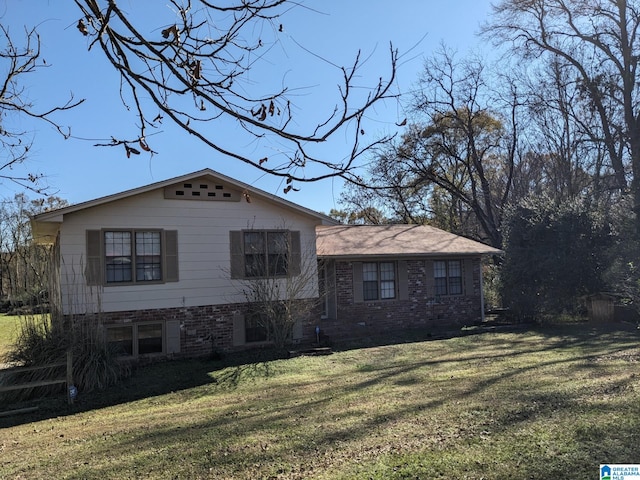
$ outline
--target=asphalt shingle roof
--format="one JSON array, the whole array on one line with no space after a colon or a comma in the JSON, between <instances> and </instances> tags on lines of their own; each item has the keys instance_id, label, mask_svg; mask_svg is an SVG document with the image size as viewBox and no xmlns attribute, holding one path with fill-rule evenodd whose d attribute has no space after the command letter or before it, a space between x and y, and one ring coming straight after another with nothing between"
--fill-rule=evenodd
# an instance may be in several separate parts
<instances>
[{"instance_id":1,"label":"asphalt shingle roof","mask_svg":"<svg viewBox=\"0 0 640 480\"><path fill-rule=\"evenodd\" d=\"M337 226L316 226L317 243L316 244L318 257L355 257L367 255L394 256L425 256L501 254L501 250L489 246L482 243L429 226L417 225L341 225Z\"/></svg>"}]
</instances>

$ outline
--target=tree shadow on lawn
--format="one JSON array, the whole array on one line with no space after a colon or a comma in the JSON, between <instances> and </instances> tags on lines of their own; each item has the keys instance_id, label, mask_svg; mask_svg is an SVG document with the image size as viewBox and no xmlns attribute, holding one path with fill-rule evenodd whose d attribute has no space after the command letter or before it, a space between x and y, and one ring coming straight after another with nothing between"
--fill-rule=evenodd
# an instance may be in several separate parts
<instances>
[{"instance_id":1,"label":"tree shadow on lawn","mask_svg":"<svg viewBox=\"0 0 640 480\"><path fill-rule=\"evenodd\" d=\"M66 392L62 389L59 394L8 404L0 404L0 412L21 409L35 408L35 411L0 417L0 428L4 428L92 410L104 408L210 384L218 383L222 379L229 387L237 383L241 377L257 376L264 377L271 375L269 362L283 357L283 353L270 349L260 349L234 353L215 359L205 358L169 360L144 365L134 366L131 376L103 390L88 392L78 392L78 397L72 406L67 404ZM218 377L213 373L233 366L222 376Z\"/></svg>"},{"instance_id":2,"label":"tree shadow on lawn","mask_svg":"<svg viewBox=\"0 0 640 480\"><path fill-rule=\"evenodd\" d=\"M606 351L607 356L629 348L636 337L618 336L615 329L608 328L601 336L594 329L542 329L551 340L536 347L494 351L492 341L483 341L483 350L490 353L493 360L513 360L549 349L562 348L580 349L578 354L565 357L561 355L538 362L527 362L527 367L489 370L476 380L443 377L438 388L429 388L415 402L400 402L397 407L387 406L391 399L385 397L384 406L370 411L351 407L349 399L361 394L374 396L378 385L393 383L401 389L419 388L426 372L436 369L443 373L461 363L472 363L488 358L465 344L458 345L458 350L444 359L430 358L406 363L389 361L381 367L371 363L367 368L344 371L335 381L342 386L338 392L330 383L320 384L318 390L309 396L302 385L287 385L266 393L267 398L240 405L231 405L192 424L155 428L138 433L97 453L100 458L113 455L123 463L119 466L127 471L133 468L126 453L135 448L141 456L153 457L156 451L173 446L190 445L187 463L195 464L195 475L218 468L234 471L254 465L286 465L290 461L308 468L315 458L323 459L327 453L339 450L341 444L364 439L401 423L414 425L415 430L407 441L418 444L409 448L437 449L448 446L461 463L469 460L464 448L466 444L474 445L495 438L516 439L533 451L518 453L515 448L504 447L502 462L522 462L519 472L536 478L546 470L567 478L565 474L578 468L583 476L589 473L591 464L597 459L607 462L622 461L624 454L632 452L622 438L637 438L637 425L622 426L615 434L609 431L610 444L601 425L590 427L584 423L589 416L585 414L580 425L567 435L576 437L566 449L573 449L572 456L562 459L563 438L548 444L555 452L548 452L543 441L522 438L521 429L531 423L555 415L571 416L571 412L585 413L586 406L579 406L585 394L581 388L566 393L561 386L548 385L543 377L538 385L527 380L535 371L549 368L570 376L580 370L582 363L593 362ZM429 423L434 417L422 414L434 411L445 404L455 404L456 414L467 415L468 421L448 426L452 431L440 432ZM389 457L405 455L401 438L398 444L364 443L356 453L369 461L383 452ZM492 395L496 386L503 387L516 377L518 385L529 385L531 389L509 389L509 396L515 403L501 404L502 410L494 412L490 403L481 403L485 395ZM610 395L626 388L630 380L602 382L602 395ZM335 419L318 416L319 422L307 422L310 412L331 412ZM593 406L602 416L615 412L614 405ZM469 467L491 474L491 464L474 464ZM280 431L286 431L287 443L285 447L278 444ZM253 367L258 375L269 374L268 370ZM577 460L583 465L568 467L566 463ZM464 404L470 398L474 399L474 405ZM248 368L248 364L239 363L238 368ZM221 378L222 381L234 382L233 378ZM252 374L244 370L237 375ZM594 340L600 345L592 348Z\"/></svg>"},{"instance_id":3,"label":"tree shadow on lawn","mask_svg":"<svg viewBox=\"0 0 640 480\"><path fill-rule=\"evenodd\" d=\"M117 405L209 384L223 384L228 388L234 388L242 378L270 377L270 362L286 358L286 352L267 348L231 353L216 359L188 359L160 362L137 367L131 377L104 390L85 393L81 392L74 405L67 405L64 393L59 395L1 407L2 411L27 407L36 407L36 411L0 418L0 428L8 427ZM333 346L333 351L345 351L446 339L490 333L519 333L534 332L550 338L541 348L536 347L520 350L518 354L533 353L542 349L551 349L563 347L584 347L586 356L595 356L603 348L608 348L620 341L619 335L639 330L627 324L592 324L586 323L578 326L537 326L525 324L477 327L435 332L426 329L408 330L390 335L380 335L340 342ZM380 371L380 376L354 388L365 388L373 382L385 380L414 368L439 361L424 361L416 365L407 366L408 370L392 368L386 372ZM494 356L467 356L464 360L491 361ZM404 378L408 385L415 381ZM620 350L626 349L629 345L621 345ZM499 336L494 342L502 342ZM528 343L523 337L522 343Z\"/></svg>"}]
</instances>

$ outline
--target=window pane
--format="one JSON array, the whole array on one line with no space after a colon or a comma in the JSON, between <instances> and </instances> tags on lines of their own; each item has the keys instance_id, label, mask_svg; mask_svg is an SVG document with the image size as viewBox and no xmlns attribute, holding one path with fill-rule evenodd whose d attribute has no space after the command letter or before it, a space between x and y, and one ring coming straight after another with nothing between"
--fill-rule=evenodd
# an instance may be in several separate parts
<instances>
[{"instance_id":1,"label":"window pane","mask_svg":"<svg viewBox=\"0 0 640 480\"><path fill-rule=\"evenodd\" d=\"M264 232L244 232L244 239L245 265L245 276L249 277L266 276L266 248Z\"/></svg>"},{"instance_id":2,"label":"window pane","mask_svg":"<svg viewBox=\"0 0 640 480\"><path fill-rule=\"evenodd\" d=\"M106 278L107 283L128 282L132 282L131 249L131 232L105 232L104 236L105 254Z\"/></svg>"},{"instance_id":3,"label":"window pane","mask_svg":"<svg viewBox=\"0 0 640 480\"><path fill-rule=\"evenodd\" d=\"M395 280L395 272L394 263L388 262L380 263L380 279L383 281L390 281Z\"/></svg>"},{"instance_id":4,"label":"window pane","mask_svg":"<svg viewBox=\"0 0 640 480\"><path fill-rule=\"evenodd\" d=\"M288 250L287 232L268 232L267 237L267 246L269 254L287 254Z\"/></svg>"},{"instance_id":5,"label":"window pane","mask_svg":"<svg viewBox=\"0 0 640 480\"><path fill-rule=\"evenodd\" d=\"M392 262L385 262L379 264L380 272L380 297L383 299L388 299L395 298L395 264Z\"/></svg>"},{"instance_id":6,"label":"window pane","mask_svg":"<svg viewBox=\"0 0 640 480\"><path fill-rule=\"evenodd\" d=\"M378 300L378 281L363 281L363 300Z\"/></svg>"},{"instance_id":7,"label":"window pane","mask_svg":"<svg viewBox=\"0 0 640 480\"><path fill-rule=\"evenodd\" d=\"M163 349L162 328L162 324L149 324L147 325L138 325L138 354L141 355L155 353L162 353Z\"/></svg>"},{"instance_id":8,"label":"window pane","mask_svg":"<svg viewBox=\"0 0 640 480\"><path fill-rule=\"evenodd\" d=\"M446 263L443 261L434 261L433 267L434 269L434 278L446 278Z\"/></svg>"},{"instance_id":9,"label":"window pane","mask_svg":"<svg viewBox=\"0 0 640 480\"><path fill-rule=\"evenodd\" d=\"M363 268L363 279L365 282L370 281L376 281L377 283L377 264L375 263L363 263L362 270Z\"/></svg>"},{"instance_id":10,"label":"window pane","mask_svg":"<svg viewBox=\"0 0 640 480\"><path fill-rule=\"evenodd\" d=\"M149 255L153 256L157 256L161 255L160 232L136 232L136 256L145 256Z\"/></svg>"},{"instance_id":11,"label":"window pane","mask_svg":"<svg viewBox=\"0 0 640 480\"><path fill-rule=\"evenodd\" d=\"M161 239L160 232L136 232L135 236L136 244L136 281L157 281L162 280L161 261Z\"/></svg>"},{"instance_id":12,"label":"window pane","mask_svg":"<svg viewBox=\"0 0 640 480\"><path fill-rule=\"evenodd\" d=\"M112 348L115 354L121 356L129 356L133 355L133 330L132 326L123 326L119 327L108 327L106 330L106 336L109 347Z\"/></svg>"},{"instance_id":13,"label":"window pane","mask_svg":"<svg viewBox=\"0 0 640 480\"><path fill-rule=\"evenodd\" d=\"M278 254L274 255L269 255L269 276L286 276L288 271L288 260L286 255L282 254Z\"/></svg>"},{"instance_id":14,"label":"window pane","mask_svg":"<svg viewBox=\"0 0 640 480\"><path fill-rule=\"evenodd\" d=\"M120 256L131 256L131 232L111 232L107 231L105 234L105 254L107 257Z\"/></svg>"},{"instance_id":15,"label":"window pane","mask_svg":"<svg viewBox=\"0 0 640 480\"><path fill-rule=\"evenodd\" d=\"M246 315L245 320L245 340L247 343L267 341L268 337L266 323L261 317L261 313L255 312Z\"/></svg>"},{"instance_id":16,"label":"window pane","mask_svg":"<svg viewBox=\"0 0 640 480\"><path fill-rule=\"evenodd\" d=\"M265 255L245 255L245 277L261 277L266 275L265 260Z\"/></svg>"},{"instance_id":17,"label":"window pane","mask_svg":"<svg viewBox=\"0 0 640 480\"><path fill-rule=\"evenodd\" d=\"M446 278L435 278L434 281L434 295L438 296L439 295L446 295L447 293L447 285Z\"/></svg>"},{"instance_id":18,"label":"window pane","mask_svg":"<svg viewBox=\"0 0 640 480\"><path fill-rule=\"evenodd\" d=\"M269 276L283 276L287 275L288 269L288 236L286 232L267 232L267 239L268 263Z\"/></svg>"},{"instance_id":19,"label":"window pane","mask_svg":"<svg viewBox=\"0 0 640 480\"><path fill-rule=\"evenodd\" d=\"M458 259L454 261L449 261L448 268L449 266L449 295L458 295L462 293L462 286L461 263Z\"/></svg>"},{"instance_id":20,"label":"window pane","mask_svg":"<svg viewBox=\"0 0 640 480\"><path fill-rule=\"evenodd\" d=\"M264 232L244 232L244 250L245 254L266 254L265 247Z\"/></svg>"},{"instance_id":21,"label":"window pane","mask_svg":"<svg viewBox=\"0 0 640 480\"><path fill-rule=\"evenodd\" d=\"M454 295L458 295L462 293L462 281L461 277L451 277L449 280L449 294Z\"/></svg>"},{"instance_id":22,"label":"window pane","mask_svg":"<svg viewBox=\"0 0 640 480\"><path fill-rule=\"evenodd\" d=\"M382 299L390 299L395 298L395 282L393 281L382 281L380 286L381 296Z\"/></svg>"},{"instance_id":23,"label":"window pane","mask_svg":"<svg viewBox=\"0 0 640 480\"><path fill-rule=\"evenodd\" d=\"M449 261L449 276L452 277L461 277L461 262L457 260L453 261Z\"/></svg>"}]
</instances>

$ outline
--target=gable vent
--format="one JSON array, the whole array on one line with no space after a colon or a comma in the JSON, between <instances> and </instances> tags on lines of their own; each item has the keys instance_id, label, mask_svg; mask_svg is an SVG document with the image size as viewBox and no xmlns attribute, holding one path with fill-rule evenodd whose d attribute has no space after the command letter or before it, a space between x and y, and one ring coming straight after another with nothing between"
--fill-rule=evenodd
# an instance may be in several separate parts
<instances>
[{"instance_id":1,"label":"gable vent","mask_svg":"<svg viewBox=\"0 0 640 480\"><path fill-rule=\"evenodd\" d=\"M233 201L238 202L241 198L241 192L218 182L208 180L203 178L192 182L188 182L171 185L164 188L164 199L194 200L207 201Z\"/></svg>"}]
</instances>

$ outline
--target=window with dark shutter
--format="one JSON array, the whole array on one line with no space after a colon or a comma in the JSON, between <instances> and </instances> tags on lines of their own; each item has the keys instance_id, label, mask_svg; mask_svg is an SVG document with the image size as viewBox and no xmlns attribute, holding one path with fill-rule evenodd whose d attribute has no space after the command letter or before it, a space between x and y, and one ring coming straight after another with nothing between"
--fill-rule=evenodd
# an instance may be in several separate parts
<instances>
[{"instance_id":1,"label":"window with dark shutter","mask_svg":"<svg viewBox=\"0 0 640 480\"><path fill-rule=\"evenodd\" d=\"M242 279L272 277L278 277L295 276L300 274L301 255L300 250L300 231L283 231L249 230L247 231L230 231L230 262L231 278Z\"/></svg>"},{"instance_id":2,"label":"window with dark shutter","mask_svg":"<svg viewBox=\"0 0 640 480\"><path fill-rule=\"evenodd\" d=\"M87 264L85 270L85 274L87 285L111 285L152 282L178 282L178 238L177 231L150 230L114 230L88 230L86 250L87 254Z\"/></svg>"},{"instance_id":3,"label":"window with dark shutter","mask_svg":"<svg viewBox=\"0 0 640 480\"><path fill-rule=\"evenodd\" d=\"M386 300L395 299L397 296L397 283L396 262L366 262L362 263L356 262L353 269L354 275L354 301L365 301Z\"/></svg>"},{"instance_id":4,"label":"window with dark shutter","mask_svg":"<svg viewBox=\"0 0 640 480\"><path fill-rule=\"evenodd\" d=\"M462 262L459 260L438 260L433 262L433 276L434 296L456 295L460 295L463 293L462 272Z\"/></svg>"}]
</instances>

